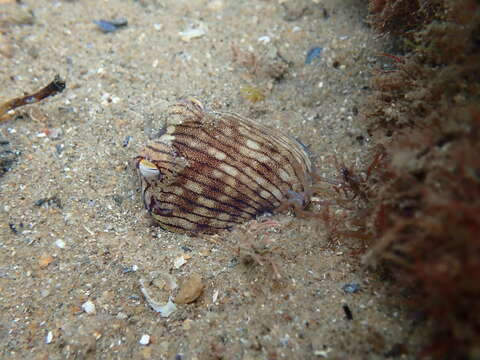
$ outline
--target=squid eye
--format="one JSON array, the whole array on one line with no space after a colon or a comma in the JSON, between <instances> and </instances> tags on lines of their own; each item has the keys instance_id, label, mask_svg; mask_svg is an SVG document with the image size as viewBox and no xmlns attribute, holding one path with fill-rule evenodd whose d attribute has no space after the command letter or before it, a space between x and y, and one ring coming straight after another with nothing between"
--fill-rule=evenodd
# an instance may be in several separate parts
<instances>
[{"instance_id":1,"label":"squid eye","mask_svg":"<svg viewBox=\"0 0 480 360\"><path fill-rule=\"evenodd\" d=\"M155 164L145 159L143 159L139 161L137 166L140 173L144 178L150 178L157 177L160 175L160 171L158 169Z\"/></svg>"}]
</instances>

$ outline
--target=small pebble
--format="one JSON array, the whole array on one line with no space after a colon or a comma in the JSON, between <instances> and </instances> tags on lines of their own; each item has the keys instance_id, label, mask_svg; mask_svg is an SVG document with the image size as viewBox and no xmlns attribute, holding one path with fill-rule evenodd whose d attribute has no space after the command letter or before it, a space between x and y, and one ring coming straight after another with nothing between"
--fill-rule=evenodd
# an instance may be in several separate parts
<instances>
[{"instance_id":1,"label":"small pebble","mask_svg":"<svg viewBox=\"0 0 480 360\"><path fill-rule=\"evenodd\" d=\"M119 312L116 317L118 318L116 319L124 320L128 318L128 315L122 312Z\"/></svg>"},{"instance_id":2,"label":"small pebble","mask_svg":"<svg viewBox=\"0 0 480 360\"><path fill-rule=\"evenodd\" d=\"M59 248L64 249L66 244L65 243L63 240L59 239L55 241L55 245Z\"/></svg>"},{"instance_id":3,"label":"small pebble","mask_svg":"<svg viewBox=\"0 0 480 360\"><path fill-rule=\"evenodd\" d=\"M239 263L239 261L237 257L235 257L231 259L227 265L230 268L232 268L238 265Z\"/></svg>"},{"instance_id":4,"label":"small pebble","mask_svg":"<svg viewBox=\"0 0 480 360\"><path fill-rule=\"evenodd\" d=\"M138 270L138 266L137 265L133 265L130 267L126 267L122 269L122 273L125 274L135 272Z\"/></svg>"},{"instance_id":5,"label":"small pebble","mask_svg":"<svg viewBox=\"0 0 480 360\"><path fill-rule=\"evenodd\" d=\"M55 146L56 152L59 156L63 151L65 147L65 145L63 144L58 144Z\"/></svg>"},{"instance_id":6,"label":"small pebble","mask_svg":"<svg viewBox=\"0 0 480 360\"><path fill-rule=\"evenodd\" d=\"M345 284L342 288L345 292L350 294L355 293L359 291L361 287L360 288L360 284L356 283L347 283L349 284Z\"/></svg>"},{"instance_id":7,"label":"small pebble","mask_svg":"<svg viewBox=\"0 0 480 360\"><path fill-rule=\"evenodd\" d=\"M43 198L39 199L34 202L34 205L40 207L49 207L53 205L54 205L59 208L63 208L62 207L61 199L56 196L51 196L53 197Z\"/></svg>"},{"instance_id":8,"label":"small pebble","mask_svg":"<svg viewBox=\"0 0 480 360\"><path fill-rule=\"evenodd\" d=\"M183 251L188 252L192 252L192 249L187 246L183 245L182 244L181 248Z\"/></svg>"},{"instance_id":9,"label":"small pebble","mask_svg":"<svg viewBox=\"0 0 480 360\"><path fill-rule=\"evenodd\" d=\"M198 274L194 273L183 283L175 299L175 303L180 304L186 304L194 302L201 294L203 292L204 286L202 279Z\"/></svg>"},{"instance_id":10,"label":"small pebble","mask_svg":"<svg viewBox=\"0 0 480 360\"><path fill-rule=\"evenodd\" d=\"M314 47L308 51L305 62L305 64L311 64L315 59L320 58L321 55L323 51L323 48L319 47Z\"/></svg>"},{"instance_id":11,"label":"small pebble","mask_svg":"<svg viewBox=\"0 0 480 360\"><path fill-rule=\"evenodd\" d=\"M174 267L175 269L179 269L182 266L187 262L184 256L183 255L178 257L174 260Z\"/></svg>"},{"instance_id":12,"label":"small pebble","mask_svg":"<svg viewBox=\"0 0 480 360\"><path fill-rule=\"evenodd\" d=\"M143 335L142 335L139 341L140 344L143 345L148 345L150 342L150 336L146 334L145 334Z\"/></svg>"},{"instance_id":13,"label":"small pebble","mask_svg":"<svg viewBox=\"0 0 480 360\"><path fill-rule=\"evenodd\" d=\"M123 148L124 147L127 147L128 146L130 141L132 140L132 136L128 135L130 136L126 136L122 143Z\"/></svg>"},{"instance_id":14,"label":"small pebble","mask_svg":"<svg viewBox=\"0 0 480 360\"><path fill-rule=\"evenodd\" d=\"M14 223L9 223L9 227L13 234L16 234L14 235L18 234L18 231Z\"/></svg>"},{"instance_id":15,"label":"small pebble","mask_svg":"<svg viewBox=\"0 0 480 360\"><path fill-rule=\"evenodd\" d=\"M41 269L45 269L48 265L54 261L54 259L51 255L43 254L45 255L41 255L38 261L39 266Z\"/></svg>"},{"instance_id":16,"label":"small pebble","mask_svg":"<svg viewBox=\"0 0 480 360\"><path fill-rule=\"evenodd\" d=\"M91 301L89 300L82 304L82 309L83 309L85 313L89 314L89 315L97 313L96 312L95 304Z\"/></svg>"}]
</instances>

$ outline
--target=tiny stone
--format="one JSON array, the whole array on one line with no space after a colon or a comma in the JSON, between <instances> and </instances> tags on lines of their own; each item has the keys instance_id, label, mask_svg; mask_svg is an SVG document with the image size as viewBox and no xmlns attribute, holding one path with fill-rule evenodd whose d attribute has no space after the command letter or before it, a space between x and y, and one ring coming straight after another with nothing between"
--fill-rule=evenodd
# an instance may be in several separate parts
<instances>
[{"instance_id":1,"label":"tiny stone","mask_svg":"<svg viewBox=\"0 0 480 360\"><path fill-rule=\"evenodd\" d=\"M142 345L148 345L150 342L150 336L146 334L145 334L140 338L139 343Z\"/></svg>"},{"instance_id":2,"label":"tiny stone","mask_svg":"<svg viewBox=\"0 0 480 360\"><path fill-rule=\"evenodd\" d=\"M54 259L51 255L43 254L45 255L41 255L38 261L38 263L41 269L45 269L48 265L54 261Z\"/></svg>"},{"instance_id":3,"label":"tiny stone","mask_svg":"<svg viewBox=\"0 0 480 360\"><path fill-rule=\"evenodd\" d=\"M175 269L179 269L182 266L187 262L184 256L178 256L174 261L174 267Z\"/></svg>"},{"instance_id":4,"label":"tiny stone","mask_svg":"<svg viewBox=\"0 0 480 360\"><path fill-rule=\"evenodd\" d=\"M239 261L237 257L233 257L235 258L232 258L229 262L227 266L230 268L232 268L238 265L239 263Z\"/></svg>"},{"instance_id":5,"label":"tiny stone","mask_svg":"<svg viewBox=\"0 0 480 360\"><path fill-rule=\"evenodd\" d=\"M194 273L183 283L179 291L179 292L175 298L175 303L180 304L185 304L194 302L201 294L204 288L204 283L203 285L202 279L199 274Z\"/></svg>"},{"instance_id":6,"label":"tiny stone","mask_svg":"<svg viewBox=\"0 0 480 360\"><path fill-rule=\"evenodd\" d=\"M96 312L95 305L92 301L89 300L82 304L82 308L84 311L85 312L90 315L95 313Z\"/></svg>"},{"instance_id":7,"label":"tiny stone","mask_svg":"<svg viewBox=\"0 0 480 360\"><path fill-rule=\"evenodd\" d=\"M192 252L192 249L187 246L183 245L182 247L181 245L181 249L185 252Z\"/></svg>"},{"instance_id":8,"label":"tiny stone","mask_svg":"<svg viewBox=\"0 0 480 360\"><path fill-rule=\"evenodd\" d=\"M132 268L130 267L126 267L122 269L122 273L124 274L128 274L129 273L134 272Z\"/></svg>"},{"instance_id":9,"label":"tiny stone","mask_svg":"<svg viewBox=\"0 0 480 360\"><path fill-rule=\"evenodd\" d=\"M13 234L18 234L18 231L15 225L16 224L10 223L9 222L9 227ZM7 211L9 210L4 210Z\"/></svg>"},{"instance_id":10,"label":"tiny stone","mask_svg":"<svg viewBox=\"0 0 480 360\"><path fill-rule=\"evenodd\" d=\"M128 146L130 141L132 140L132 136L128 135L130 136L126 136L122 143L123 148L124 147L127 147Z\"/></svg>"},{"instance_id":11,"label":"tiny stone","mask_svg":"<svg viewBox=\"0 0 480 360\"><path fill-rule=\"evenodd\" d=\"M65 244L66 245L64 241L60 239L59 239L55 241L55 244L57 247L62 249L65 248Z\"/></svg>"},{"instance_id":12,"label":"tiny stone","mask_svg":"<svg viewBox=\"0 0 480 360\"><path fill-rule=\"evenodd\" d=\"M58 144L55 146L57 154L59 154L59 155L63 152L65 145L63 144Z\"/></svg>"},{"instance_id":13,"label":"tiny stone","mask_svg":"<svg viewBox=\"0 0 480 360\"><path fill-rule=\"evenodd\" d=\"M122 312L119 312L117 315L117 319L124 320L128 318L128 315Z\"/></svg>"},{"instance_id":14,"label":"tiny stone","mask_svg":"<svg viewBox=\"0 0 480 360\"><path fill-rule=\"evenodd\" d=\"M358 292L360 289L360 284L356 283L347 283L349 284L345 284L342 288L346 293L350 293L350 294Z\"/></svg>"}]
</instances>

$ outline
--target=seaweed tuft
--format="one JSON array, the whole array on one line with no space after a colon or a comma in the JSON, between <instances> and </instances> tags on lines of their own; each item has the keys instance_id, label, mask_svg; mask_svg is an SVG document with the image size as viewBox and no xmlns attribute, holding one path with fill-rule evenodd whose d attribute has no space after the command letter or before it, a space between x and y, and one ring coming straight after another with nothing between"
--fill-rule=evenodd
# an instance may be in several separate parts
<instances>
[{"instance_id":1,"label":"seaweed tuft","mask_svg":"<svg viewBox=\"0 0 480 360\"><path fill-rule=\"evenodd\" d=\"M434 335L422 354L436 358L480 358L480 280L480 157L480 80L477 76L480 72L480 2L473 0L425 0L421 1L391 0L370 0L371 23L380 33L393 35L403 46L400 53L384 54L378 58L385 64L373 78L373 93L363 106L363 121L373 137L384 150L381 166L375 166L362 186L364 197L361 211L357 209L356 216L364 225L364 232L373 239L365 259L366 263L384 265L395 277L399 286L412 289L412 303L434 323Z\"/></svg>"}]
</instances>

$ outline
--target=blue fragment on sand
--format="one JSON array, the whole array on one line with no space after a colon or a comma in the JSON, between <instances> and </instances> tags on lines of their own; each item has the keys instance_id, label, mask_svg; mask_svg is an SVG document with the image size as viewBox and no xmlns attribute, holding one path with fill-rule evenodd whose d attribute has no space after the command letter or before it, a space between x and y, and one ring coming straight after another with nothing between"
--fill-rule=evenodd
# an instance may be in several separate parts
<instances>
[{"instance_id":1,"label":"blue fragment on sand","mask_svg":"<svg viewBox=\"0 0 480 360\"><path fill-rule=\"evenodd\" d=\"M323 48L321 47L314 47L308 51L305 62L305 64L311 64L315 59L320 58L322 51L323 53Z\"/></svg>"},{"instance_id":2,"label":"blue fragment on sand","mask_svg":"<svg viewBox=\"0 0 480 360\"><path fill-rule=\"evenodd\" d=\"M94 20L93 22L100 27L101 30L106 33L115 31L120 27L126 26L127 24L127 20L125 19L114 20L110 21L101 19L103 20Z\"/></svg>"},{"instance_id":3,"label":"blue fragment on sand","mask_svg":"<svg viewBox=\"0 0 480 360\"><path fill-rule=\"evenodd\" d=\"M356 283L347 283L341 288L347 293L355 293L359 291L360 289L360 284Z\"/></svg>"}]
</instances>

